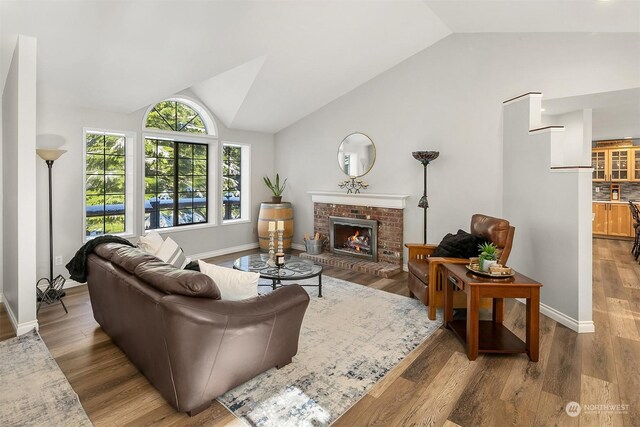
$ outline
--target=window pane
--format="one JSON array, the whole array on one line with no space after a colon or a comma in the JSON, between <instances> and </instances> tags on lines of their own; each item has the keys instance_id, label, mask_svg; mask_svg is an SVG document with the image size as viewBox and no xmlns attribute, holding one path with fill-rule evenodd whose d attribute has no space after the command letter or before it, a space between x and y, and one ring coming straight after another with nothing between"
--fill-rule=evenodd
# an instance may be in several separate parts
<instances>
[{"instance_id":1,"label":"window pane","mask_svg":"<svg viewBox=\"0 0 640 427\"><path fill-rule=\"evenodd\" d=\"M172 141L160 140L158 142L157 152L157 156L160 158L173 158L174 156L174 142Z\"/></svg>"},{"instance_id":2,"label":"window pane","mask_svg":"<svg viewBox=\"0 0 640 427\"><path fill-rule=\"evenodd\" d=\"M203 134L207 133L204 123L200 117L201 116L196 116L185 128L186 131L192 133L199 133Z\"/></svg>"},{"instance_id":3,"label":"window pane","mask_svg":"<svg viewBox=\"0 0 640 427\"><path fill-rule=\"evenodd\" d=\"M155 105L152 111L148 116L146 127L176 131L175 106L175 101L164 101Z\"/></svg>"},{"instance_id":4,"label":"window pane","mask_svg":"<svg viewBox=\"0 0 640 427\"><path fill-rule=\"evenodd\" d=\"M192 160L190 159L179 159L178 169L179 167L178 174L181 175L192 175L193 173L193 167Z\"/></svg>"},{"instance_id":5,"label":"window pane","mask_svg":"<svg viewBox=\"0 0 640 427\"><path fill-rule=\"evenodd\" d=\"M107 154L125 156L125 149L124 145L125 141L125 138L121 136L105 135L105 153Z\"/></svg>"},{"instance_id":6,"label":"window pane","mask_svg":"<svg viewBox=\"0 0 640 427\"><path fill-rule=\"evenodd\" d=\"M104 216L98 216L96 217L88 217L86 220L86 236L93 236L100 235L104 234Z\"/></svg>"},{"instance_id":7,"label":"window pane","mask_svg":"<svg viewBox=\"0 0 640 427\"><path fill-rule=\"evenodd\" d=\"M207 180L206 176L204 177L197 177L197 176L193 178L193 190L199 192L206 192L207 188Z\"/></svg>"},{"instance_id":8,"label":"window pane","mask_svg":"<svg viewBox=\"0 0 640 427\"><path fill-rule=\"evenodd\" d=\"M158 160L155 158L146 158L145 161L145 176L151 176L156 175L157 171Z\"/></svg>"},{"instance_id":9,"label":"window pane","mask_svg":"<svg viewBox=\"0 0 640 427\"><path fill-rule=\"evenodd\" d=\"M87 217L99 216L104 214L104 196L100 195L92 196L88 195L85 197L86 203L86 211Z\"/></svg>"},{"instance_id":10,"label":"window pane","mask_svg":"<svg viewBox=\"0 0 640 427\"><path fill-rule=\"evenodd\" d=\"M206 208L197 208L193 210L193 222L196 223L202 223L207 222L207 219Z\"/></svg>"},{"instance_id":11,"label":"window pane","mask_svg":"<svg viewBox=\"0 0 640 427\"><path fill-rule=\"evenodd\" d=\"M104 162L105 164L105 170L107 173L120 174L124 174L125 168L125 156L117 156L107 155Z\"/></svg>"},{"instance_id":12,"label":"window pane","mask_svg":"<svg viewBox=\"0 0 640 427\"><path fill-rule=\"evenodd\" d=\"M194 160L193 163L193 174L195 175L206 176L207 174L207 161L205 160Z\"/></svg>"},{"instance_id":13,"label":"window pane","mask_svg":"<svg viewBox=\"0 0 640 427\"><path fill-rule=\"evenodd\" d=\"M180 209L179 212L179 224L185 224L192 223L193 221L193 210L191 209Z\"/></svg>"},{"instance_id":14,"label":"window pane","mask_svg":"<svg viewBox=\"0 0 640 427\"><path fill-rule=\"evenodd\" d=\"M228 145L223 145L223 175L222 188L223 216L224 220L237 219L241 217L241 190L242 186L241 167L241 157L242 151L241 147Z\"/></svg>"},{"instance_id":15,"label":"window pane","mask_svg":"<svg viewBox=\"0 0 640 427\"><path fill-rule=\"evenodd\" d=\"M122 175L105 175L105 192L109 194L119 194L117 193L124 194L125 192L125 177Z\"/></svg>"},{"instance_id":16,"label":"window pane","mask_svg":"<svg viewBox=\"0 0 640 427\"><path fill-rule=\"evenodd\" d=\"M100 134L90 133L86 133L86 153L103 154L104 152L104 135Z\"/></svg>"},{"instance_id":17,"label":"window pane","mask_svg":"<svg viewBox=\"0 0 640 427\"><path fill-rule=\"evenodd\" d=\"M104 154L86 154L86 174L104 174Z\"/></svg>"},{"instance_id":18,"label":"window pane","mask_svg":"<svg viewBox=\"0 0 640 427\"><path fill-rule=\"evenodd\" d=\"M174 190L174 177L170 176L162 176L158 177L158 188L157 190L159 194L162 193L173 194Z\"/></svg>"},{"instance_id":19,"label":"window pane","mask_svg":"<svg viewBox=\"0 0 640 427\"><path fill-rule=\"evenodd\" d=\"M174 160L172 159L167 159L161 158L157 160L158 170L158 174L161 175L166 175L173 176L174 174Z\"/></svg>"},{"instance_id":20,"label":"window pane","mask_svg":"<svg viewBox=\"0 0 640 427\"><path fill-rule=\"evenodd\" d=\"M160 222L159 226L160 228L164 228L173 226L173 210L161 210L160 213Z\"/></svg>"},{"instance_id":21,"label":"window pane","mask_svg":"<svg viewBox=\"0 0 640 427\"><path fill-rule=\"evenodd\" d=\"M176 226L193 223L193 207L205 208L198 213L198 222L207 222L206 214L207 168L207 145L163 140L157 140L157 158L153 156L152 146L146 151L145 168L145 213L145 228L149 229ZM194 191L194 177L192 176L194 160L193 155L203 156L198 161L199 172L203 174L197 177L197 182L200 188ZM178 155L178 164L176 168L174 155ZM177 200L173 199L177 191ZM176 216L174 209L179 209Z\"/></svg>"},{"instance_id":22,"label":"window pane","mask_svg":"<svg viewBox=\"0 0 640 427\"><path fill-rule=\"evenodd\" d=\"M156 140L150 139L146 138L148 139L145 139L145 156L148 157L157 157Z\"/></svg>"},{"instance_id":23,"label":"window pane","mask_svg":"<svg viewBox=\"0 0 640 427\"><path fill-rule=\"evenodd\" d=\"M86 228L85 232L87 236L92 236L110 233L121 233L125 231L126 217L125 188L126 162L126 138L122 135L108 135L100 133L88 133L86 135L85 148L86 152L85 201L86 210L85 215Z\"/></svg>"},{"instance_id":24,"label":"window pane","mask_svg":"<svg viewBox=\"0 0 640 427\"><path fill-rule=\"evenodd\" d=\"M182 158L192 158L193 151L192 146L192 144L187 144L183 143L179 145L179 157Z\"/></svg>"},{"instance_id":25,"label":"window pane","mask_svg":"<svg viewBox=\"0 0 640 427\"><path fill-rule=\"evenodd\" d=\"M154 107L147 117L146 127L166 130L206 134L206 129L202 120L198 113L189 106L177 101L162 101L154 106Z\"/></svg>"},{"instance_id":26,"label":"window pane","mask_svg":"<svg viewBox=\"0 0 640 427\"><path fill-rule=\"evenodd\" d=\"M104 175L88 175L86 178L86 195L93 194L91 195L100 194L104 194Z\"/></svg>"},{"instance_id":27,"label":"window pane","mask_svg":"<svg viewBox=\"0 0 640 427\"><path fill-rule=\"evenodd\" d=\"M203 144L194 144L193 151L194 158L202 159L206 159L207 155L207 146Z\"/></svg>"},{"instance_id":28,"label":"window pane","mask_svg":"<svg viewBox=\"0 0 640 427\"><path fill-rule=\"evenodd\" d=\"M124 215L112 215L108 216L105 216L105 231L107 234L120 233L125 232L125 219Z\"/></svg>"},{"instance_id":29,"label":"window pane","mask_svg":"<svg viewBox=\"0 0 640 427\"><path fill-rule=\"evenodd\" d=\"M192 183L192 177L188 176L190 177L179 177L179 185L178 190L181 192L192 191L193 188Z\"/></svg>"},{"instance_id":30,"label":"window pane","mask_svg":"<svg viewBox=\"0 0 640 427\"><path fill-rule=\"evenodd\" d=\"M105 214L109 215L113 215L124 214L125 210L125 195L106 195L105 198Z\"/></svg>"},{"instance_id":31,"label":"window pane","mask_svg":"<svg viewBox=\"0 0 640 427\"><path fill-rule=\"evenodd\" d=\"M154 197L157 190L156 188L157 178L153 176L146 176L145 179L145 192L146 194L153 193Z\"/></svg>"},{"instance_id":32,"label":"window pane","mask_svg":"<svg viewBox=\"0 0 640 427\"><path fill-rule=\"evenodd\" d=\"M191 192L182 192L184 193L179 193L179 202L181 206L187 204L188 204L190 207L193 201L193 193Z\"/></svg>"}]
</instances>

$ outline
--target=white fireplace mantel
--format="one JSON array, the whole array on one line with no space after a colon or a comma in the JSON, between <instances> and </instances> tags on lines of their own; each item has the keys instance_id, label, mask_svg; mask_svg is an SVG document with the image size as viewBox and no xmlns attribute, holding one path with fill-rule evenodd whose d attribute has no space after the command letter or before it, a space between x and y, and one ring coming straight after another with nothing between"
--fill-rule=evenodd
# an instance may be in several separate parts
<instances>
[{"instance_id":1,"label":"white fireplace mantel","mask_svg":"<svg viewBox=\"0 0 640 427\"><path fill-rule=\"evenodd\" d=\"M353 194L325 191L309 191L313 202L316 203L324 203L374 207L400 209L404 209L406 205L406 200L410 195L380 194L373 194L367 193Z\"/></svg>"}]
</instances>

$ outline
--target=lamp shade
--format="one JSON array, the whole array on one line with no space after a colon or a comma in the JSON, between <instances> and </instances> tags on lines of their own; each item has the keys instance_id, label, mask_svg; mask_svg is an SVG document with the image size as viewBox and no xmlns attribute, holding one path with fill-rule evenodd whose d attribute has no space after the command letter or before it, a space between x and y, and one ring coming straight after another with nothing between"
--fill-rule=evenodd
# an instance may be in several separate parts
<instances>
[{"instance_id":1,"label":"lamp shade","mask_svg":"<svg viewBox=\"0 0 640 427\"><path fill-rule=\"evenodd\" d=\"M437 151L414 151L416 152L412 152L413 157L424 165L428 164L439 156L439 152Z\"/></svg>"},{"instance_id":2,"label":"lamp shade","mask_svg":"<svg viewBox=\"0 0 640 427\"><path fill-rule=\"evenodd\" d=\"M58 159L62 154L66 153L67 150L55 149L36 149L37 154L44 160L47 161L54 161Z\"/></svg>"}]
</instances>

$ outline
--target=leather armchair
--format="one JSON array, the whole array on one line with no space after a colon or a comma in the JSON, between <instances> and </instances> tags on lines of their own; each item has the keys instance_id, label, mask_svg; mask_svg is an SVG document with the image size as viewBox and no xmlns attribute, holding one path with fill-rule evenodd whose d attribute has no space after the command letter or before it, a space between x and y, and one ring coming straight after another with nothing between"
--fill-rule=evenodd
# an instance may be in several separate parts
<instances>
[{"instance_id":1,"label":"leather armchair","mask_svg":"<svg viewBox=\"0 0 640 427\"><path fill-rule=\"evenodd\" d=\"M408 285L411 295L422 301L428 307L428 317L432 320L436 320L436 307L443 307L444 301L443 285L446 279L441 267L442 263L450 263L469 264L469 258L431 257L438 245L428 244L404 244L409 250L408 268L409 272ZM499 263L506 265L512 246L515 229L507 220L488 216L481 214L474 214L471 220L470 233L477 236L481 236L495 244L499 251ZM466 297L463 292L458 291L454 293L454 308L466 307Z\"/></svg>"}]
</instances>

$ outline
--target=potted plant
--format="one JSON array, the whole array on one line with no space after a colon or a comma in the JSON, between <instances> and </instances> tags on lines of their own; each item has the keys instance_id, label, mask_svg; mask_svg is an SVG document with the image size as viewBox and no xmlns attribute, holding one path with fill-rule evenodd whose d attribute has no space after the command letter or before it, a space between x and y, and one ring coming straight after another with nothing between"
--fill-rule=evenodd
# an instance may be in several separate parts
<instances>
[{"instance_id":1,"label":"potted plant","mask_svg":"<svg viewBox=\"0 0 640 427\"><path fill-rule=\"evenodd\" d=\"M270 189L273 194L272 199L272 203L280 204L282 200L282 194L286 186L287 179L285 178L281 185L280 181L279 174L277 174L273 183L268 176L264 176L263 179L266 186Z\"/></svg>"},{"instance_id":2,"label":"potted plant","mask_svg":"<svg viewBox=\"0 0 640 427\"><path fill-rule=\"evenodd\" d=\"M489 269L492 265L497 263L497 248L492 242L488 242L477 246L480 250L479 259L479 267L481 271L489 271Z\"/></svg>"}]
</instances>

